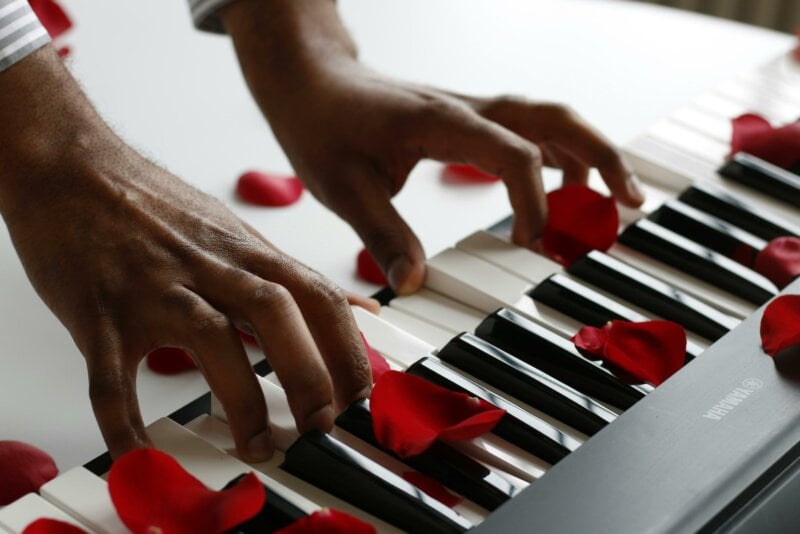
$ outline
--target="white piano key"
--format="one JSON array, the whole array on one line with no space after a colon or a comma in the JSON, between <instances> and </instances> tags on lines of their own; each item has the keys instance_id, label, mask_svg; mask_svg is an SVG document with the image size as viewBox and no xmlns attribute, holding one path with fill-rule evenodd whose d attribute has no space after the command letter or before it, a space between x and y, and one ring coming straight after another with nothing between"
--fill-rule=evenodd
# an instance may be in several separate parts
<instances>
[{"instance_id":1,"label":"white piano key","mask_svg":"<svg viewBox=\"0 0 800 534\"><path fill-rule=\"evenodd\" d=\"M60 475L39 488L41 496L59 508L67 512L92 530L103 534L123 534L129 532L118 516L110 497L106 481L97 476L80 465Z\"/></svg>"},{"instance_id":2,"label":"white piano key","mask_svg":"<svg viewBox=\"0 0 800 534\"><path fill-rule=\"evenodd\" d=\"M736 79L737 82L748 85L756 91L762 92L778 99L794 105L800 107L800 86L788 83L768 70L757 70L748 72L741 75Z\"/></svg>"},{"instance_id":3,"label":"white piano key","mask_svg":"<svg viewBox=\"0 0 800 534\"><path fill-rule=\"evenodd\" d=\"M486 313L476 310L457 301L426 288L423 288L414 294L395 297L389 304L390 307L432 323L443 329L455 333L464 332L473 332L475 327L485 318Z\"/></svg>"},{"instance_id":4,"label":"white piano key","mask_svg":"<svg viewBox=\"0 0 800 534\"><path fill-rule=\"evenodd\" d=\"M441 346L445 344L454 336L453 332L442 328L432 323L388 306L383 306L380 312L381 317L391 323L421 339L435 346Z\"/></svg>"},{"instance_id":5,"label":"white piano key","mask_svg":"<svg viewBox=\"0 0 800 534\"><path fill-rule=\"evenodd\" d=\"M648 129L646 135L688 154L717 166L721 165L730 151L730 146L726 143L718 141L704 134L688 128L670 120L662 120Z\"/></svg>"},{"instance_id":6,"label":"white piano key","mask_svg":"<svg viewBox=\"0 0 800 534\"><path fill-rule=\"evenodd\" d=\"M763 115L781 123L793 122L798 119L798 105L795 103L759 90L757 86L734 80L729 80L719 85L714 91L724 97L744 105L752 112Z\"/></svg>"},{"instance_id":7,"label":"white piano key","mask_svg":"<svg viewBox=\"0 0 800 534\"><path fill-rule=\"evenodd\" d=\"M35 493L29 493L0 510L0 526L13 534L21 534L24 529L35 520L42 518L47 518L59 520L73 525L80 528L86 529L86 526L82 524L62 510L50 503Z\"/></svg>"},{"instance_id":8,"label":"white piano key","mask_svg":"<svg viewBox=\"0 0 800 534\"><path fill-rule=\"evenodd\" d=\"M303 500L308 501L303 505L298 507L310 513L321 508L330 508L342 511L371 524L377 528L379 532L400 532L398 529L336 497L306 482L279 468L284 459L282 451L276 450L272 458L265 462L246 464L250 468L268 477L271 485L274 482L284 487L286 491L282 493L289 501L297 505ZM185 425L187 429L218 449L224 451L232 457L237 457L236 448L230 429L226 423L214 417L207 415L202 415Z\"/></svg>"},{"instance_id":9,"label":"white piano key","mask_svg":"<svg viewBox=\"0 0 800 534\"><path fill-rule=\"evenodd\" d=\"M248 465L214 446L184 427L167 418L161 418L147 427L148 434L156 448L170 455L187 471L213 490L219 490L240 475L253 472L274 491L306 512L310 513L319 508L312 501L265 475L256 471Z\"/></svg>"},{"instance_id":10,"label":"white piano key","mask_svg":"<svg viewBox=\"0 0 800 534\"><path fill-rule=\"evenodd\" d=\"M512 244L495 235L485 231L478 231L456 243L457 249L482 259L518 277L533 283L538 283L554 274L563 272L562 266L545 257L523 248Z\"/></svg>"},{"instance_id":11,"label":"white piano key","mask_svg":"<svg viewBox=\"0 0 800 534\"><path fill-rule=\"evenodd\" d=\"M501 307L507 307L568 337L578 330L582 325L565 315L547 306L537 303L525 294L534 286L528 282L497 267L456 249L451 248L444 251L428 260L428 269L425 286L488 314Z\"/></svg>"},{"instance_id":12,"label":"white piano key","mask_svg":"<svg viewBox=\"0 0 800 534\"><path fill-rule=\"evenodd\" d=\"M724 95L717 92L709 92L698 97L691 102L691 105L704 112L727 121L744 114L757 112L752 107L744 103L735 101L728 98ZM764 109L759 113L771 122L784 122L784 116L769 109Z\"/></svg>"},{"instance_id":13,"label":"white piano key","mask_svg":"<svg viewBox=\"0 0 800 534\"><path fill-rule=\"evenodd\" d=\"M732 125L730 120L714 116L694 106L685 106L670 116L670 120L710 137L720 143L729 143L732 135Z\"/></svg>"},{"instance_id":14,"label":"white piano key","mask_svg":"<svg viewBox=\"0 0 800 534\"><path fill-rule=\"evenodd\" d=\"M722 187L728 192L738 197L759 210L770 212L792 224L800 225L800 211L795 208L745 186L720 177L717 173L717 167L647 136L641 136L624 147L623 151L639 176L644 180L653 182L663 187L673 190L676 194L697 182L710 182Z\"/></svg>"},{"instance_id":15,"label":"white piano key","mask_svg":"<svg viewBox=\"0 0 800 534\"><path fill-rule=\"evenodd\" d=\"M450 443L454 448L486 464L494 466L502 471L528 483L532 483L544 475L551 465L537 457L499 437L492 434L485 435L468 441Z\"/></svg>"}]
</instances>

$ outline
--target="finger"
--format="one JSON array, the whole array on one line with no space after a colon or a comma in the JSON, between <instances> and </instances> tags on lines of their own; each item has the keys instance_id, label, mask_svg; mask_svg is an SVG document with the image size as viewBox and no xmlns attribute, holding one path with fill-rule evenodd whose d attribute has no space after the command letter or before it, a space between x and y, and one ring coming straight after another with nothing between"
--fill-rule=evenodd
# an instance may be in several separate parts
<instances>
[{"instance_id":1,"label":"finger","mask_svg":"<svg viewBox=\"0 0 800 534\"><path fill-rule=\"evenodd\" d=\"M575 185L586 185L588 182L590 168L582 162L557 146L548 146L547 148L551 156L562 171L562 186Z\"/></svg>"},{"instance_id":2,"label":"finger","mask_svg":"<svg viewBox=\"0 0 800 534\"><path fill-rule=\"evenodd\" d=\"M253 273L264 276L268 273L272 280L288 291L299 309L327 370L333 385L333 395L337 412L355 401L368 396L371 388L372 378L365 348L345 293L333 283L298 261L270 261L268 251L252 265ZM376 306L375 300L360 298ZM253 284L264 283L259 280Z\"/></svg>"},{"instance_id":3,"label":"finger","mask_svg":"<svg viewBox=\"0 0 800 534\"><path fill-rule=\"evenodd\" d=\"M467 162L486 172L500 177L506 185L510 202L515 215L512 236L513 242L526 247L534 242L542 232L546 219L546 203L541 177L542 154L536 145L505 128L480 116L476 112L455 108L433 113L419 126L418 142L426 155L437 160Z\"/></svg>"},{"instance_id":4,"label":"finger","mask_svg":"<svg viewBox=\"0 0 800 534\"><path fill-rule=\"evenodd\" d=\"M152 446L146 434L139 407L135 384L135 372L140 358L133 359L134 363L126 366L124 353L120 340L108 330L83 350L87 363L89 383L89 394L93 410L101 432L111 455L115 459L135 448Z\"/></svg>"},{"instance_id":5,"label":"finger","mask_svg":"<svg viewBox=\"0 0 800 534\"><path fill-rule=\"evenodd\" d=\"M374 314L378 314L380 310L380 302L376 299L364 296L353 292L345 291L345 296L348 303L352 306L358 306Z\"/></svg>"},{"instance_id":6,"label":"finger","mask_svg":"<svg viewBox=\"0 0 800 534\"><path fill-rule=\"evenodd\" d=\"M297 304L286 287L243 271L227 271L219 272L204 284L204 296L231 316L250 325L270 365L277 375L285 392L299 431L304 432L314 428L326 432L332 428L334 416L333 405L333 390L331 378ZM223 288L218 280L233 280ZM278 265L272 264L273 268L280 269Z\"/></svg>"},{"instance_id":7,"label":"finger","mask_svg":"<svg viewBox=\"0 0 800 534\"><path fill-rule=\"evenodd\" d=\"M553 104L532 104L518 99L501 99L481 106L486 115L531 140L558 146L564 151L588 166L597 168L613 195L624 204L636 208L643 203L644 199L638 179L628 167L621 154L608 139L569 108Z\"/></svg>"},{"instance_id":8,"label":"finger","mask_svg":"<svg viewBox=\"0 0 800 534\"><path fill-rule=\"evenodd\" d=\"M329 204L334 211L352 226L384 273L395 292L399 294L413 293L423 285L425 273L425 256L419 240L391 203L391 192L384 187L382 180L363 169L352 169L348 177L350 191L342 191Z\"/></svg>"},{"instance_id":9,"label":"finger","mask_svg":"<svg viewBox=\"0 0 800 534\"><path fill-rule=\"evenodd\" d=\"M187 289L178 291L174 299L180 306L182 321L176 325L173 317L171 324L182 334L181 345L194 356L210 388L225 410L238 452L247 462L262 462L272 456L273 444L268 419L266 403L260 386L239 338L237 331L229 319L201 297Z\"/></svg>"}]
</instances>

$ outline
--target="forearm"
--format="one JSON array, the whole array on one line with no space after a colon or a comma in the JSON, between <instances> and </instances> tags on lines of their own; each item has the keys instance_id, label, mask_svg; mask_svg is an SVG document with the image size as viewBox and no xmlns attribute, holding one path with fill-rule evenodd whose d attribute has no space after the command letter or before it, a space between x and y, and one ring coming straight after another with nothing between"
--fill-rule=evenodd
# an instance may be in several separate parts
<instances>
[{"instance_id":1,"label":"forearm","mask_svg":"<svg viewBox=\"0 0 800 534\"><path fill-rule=\"evenodd\" d=\"M223 8L220 14L225 29L232 38L247 81L263 108L271 96L281 100L288 94L302 92L316 85L326 83L327 73L349 67L357 58L356 47L338 14L334 0L238 0ZM270 116L278 106L266 106L265 112Z\"/></svg>"},{"instance_id":2,"label":"forearm","mask_svg":"<svg viewBox=\"0 0 800 534\"><path fill-rule=\"evenodd\" d=\"M47 46L35 52L0 74L0 179L0 211L6 219L17 210L34 208L26 201L33 196L58 189L66 182L71 167L87 160L90 153L94 153L116 142L116 138L95 111L52 47Z\"/></svg>"}]
</instances>

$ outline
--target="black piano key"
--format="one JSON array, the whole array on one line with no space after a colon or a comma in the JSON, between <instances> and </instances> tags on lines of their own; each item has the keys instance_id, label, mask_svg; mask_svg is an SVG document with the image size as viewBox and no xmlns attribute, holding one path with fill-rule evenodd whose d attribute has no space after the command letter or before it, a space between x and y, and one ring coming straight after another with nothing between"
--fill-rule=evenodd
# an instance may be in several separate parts
<instances>
[{"instance_id":1,"label":"black piano key","mask_svg":"<svg viewBox=\"0 0 800 534\"><path fill-rule=\"evenodd\" d=\"M572 342L543 326L533 322L513 311L503 308L487 316L475 330L477 336L502 349L564 383L598 400L621 410L629 408L654 388L648 385L634 385L625 383L598 362L589 360L579 353Z\"/></svg>"},{"instance_id":2,"label":"black piano key","mask_svg":"<svg viewBox=\"0 0 800 534\"><path fill-rule=\"evenodd\" d=\"M374 425L369 406L369 400L363 399L352 404L337 417L336 422L338 426L373 446L395 457L412 468L435 479L445 486L489 510L494 510L517 493L517 488L509 482L480 463L442 442L436 442L426 451L418 455L402 458L380 445L374 433Z\"/></svg>"},{"instance_id":3,"label":"black piano key","mask_svg":"<svg viewBox=\"0 0 800 534\"><path fill-rule=\"evenodd\" d=\"M716 340L739 324L738 320L723 313L688 294L619 260L600 251L592 251L575 262L566 269L569 273L639 306L667 319L681 324L688 329L710 340Z\"/></svg>"},{"instance_id":4,"label":"black piano key","mask_svg":"<svg viewBox=\"0 0 800 534\"><path fill-rule=\"evenodd\" d=\"M736 154L721 167L718 172L721 176L766 194L778 200L796 207L800 207L800 176L749 154L741 153Z\"/></svg>"},{"instance_id":5,"label":"black piano key","mask_svg":"<svg viewBox=\"0 0 800 534\"><path fill-rule=\"evenodd\" d=\"M791 236L800 237L800 227L768 212L755 208L742 199L727 192L721 187L708 183L696 183L682 193L678 198L685 203L733 224L738 227L767 241L780 237Z\"/></svg>"},{"instance_id":6,"label":"black piano key","mask_svg":"<svg viewBox=\"0 0 800 534\"><path fill-rule=\"evenodd\" d=\"M619 236L619 242L672 266L753 303L757 305L763 304L778 293L777 287L763 276L731 259L698 244L647 219L640 219L626 228Z\"/></svg>"},{"instance_id":7,"label":"black piano key","mask_svg":"<svg viewBox=\"0 0 800 534\"><path fill-rule=\"evenodd\" d=\"M768 244L762 239L727 222L679 201L669 201L648 216L649 219L679 234L690 238L695 242L738 261L737 255L745 254L742 249L750 251L751 258Z\"/></svg>"},{"instance_id":8,"label":"black piano key","mask_svg":"<svg viewBox=\"0 0 800 534\"><path fill-rule=\"evenodd\" d=\"M622 320L634 322L646 321L650 319L624 305L605 296L579 282L561 274L554 274L541 282L535 287L528 291L528 295L537 301L554 308L584 324L591 326L600 327L613 320ZM702 349L691 342L687 342L686 352L688 360L700 355Z\"/></svg>"},{"instance_id":9,"label":"black piano key","mask_svg":"<svg viewBox=\"0 0 800 534\"><path fill-rule=\"evenodd\" d=\"M468 521L446 506L405 481L397 475L330 436L316 430L299 437L286 452L282 469L403 530L411 532L452 533L464 532L473 526Z\"/></svg>"},{"instance_id":10,"label":"black piano key","mask_svg":"<svg viewBox=\"0 0 800 534\"><path fill-rule=\"evenodd\" d=\"M575 439L501 396L475 383L435 360L426 357L411 365L406 372L420 377L430 382L450 390L468 394L481 399L507 412L493 430L494 434L553 465L582 444Z\"/></svg>"},{"instance_id":11,"label":"black piano key","mask_svg":"<svg viewBox=\"0 0 800 534\"><path fill-rule=\"evenodd\" d=\"M471 334L464 333L453 339L436 353L440 359L481 379L525 403L535 407L543 412L588 435L594 434L616 418L614 414L585 394L581 393L516 357Z\"/></svg>"},{"instance_id":12,"label":"black piano key","mask_svg":"<svg viewBox=\"0 0 800 534\"><path fill-rule=\"evenodd\" d=\"M253 518L245 523L238 525L235 530L244 534L266 534L274 532L286 527L295 521L307 515L305 512L284 498L278 493L262 482L266 493L266 501L260 512ZM243 474L226 484L225 489L231 488L240 482L247 475Z\"/></svg>"}]
</instances>

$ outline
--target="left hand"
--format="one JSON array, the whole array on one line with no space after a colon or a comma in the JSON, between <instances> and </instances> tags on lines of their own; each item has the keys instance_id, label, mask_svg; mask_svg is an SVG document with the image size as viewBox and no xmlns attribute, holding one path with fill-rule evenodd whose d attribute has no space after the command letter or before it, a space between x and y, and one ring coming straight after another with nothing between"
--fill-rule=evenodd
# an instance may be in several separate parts
<instances>
[{"instance_id":1,"label":"left hand","mask_svg":"<svg viewBox=\"0 0 800 534\"><path fill-rule=\"evenodd\" d=\"M482 98L469 97L384 77L357 61L352 43L339 22L333 2L313 0L239 0L223 11L223 20L236 45L242 67L252 92L299 176L316 197L353 226L398 293L414 292L424 283L425 256L417 237L391 204L391 198L400 191L413 167L423 158L471 164L504 180L515 216L512 238L517 245L535 247L546 220L546 201L541 179L541 165L563 169L565 183L586 183L590 167L597 168L614 196L622 203L634 207L644 202L636 179L612 144L569 108L559 104L535 102L516 97Z\"/></svg>"}]
</instances>

